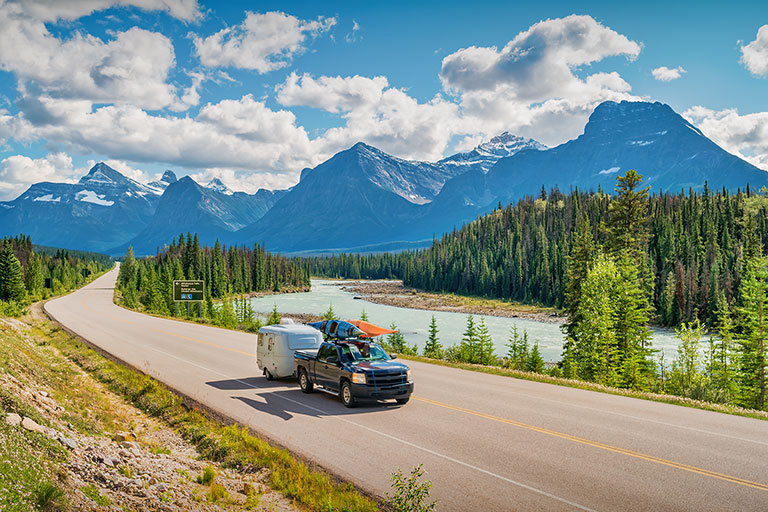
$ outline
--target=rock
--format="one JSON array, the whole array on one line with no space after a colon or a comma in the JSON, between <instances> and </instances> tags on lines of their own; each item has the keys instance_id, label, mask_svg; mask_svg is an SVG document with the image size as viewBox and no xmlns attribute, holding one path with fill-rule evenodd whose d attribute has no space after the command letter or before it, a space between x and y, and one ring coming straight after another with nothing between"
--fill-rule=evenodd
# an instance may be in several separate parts
<instances>
[{"instance_id":1,"label":"rock","mask_svg":"<svg viewBox=\"0 0 768 512\"><path fill-rule=\"evenodd\" d=\"M114 434L113 439L115 441L119 443L129 442L133 440L134 438L130 433L126 432L119 432Z\"/></svg>"},{"instance_id":2,"label":"rock","mask_svg":"<svg viewBox=\"0 0 768 512\"><path fill-rule=\"evenodd\" d=\"M149 485L154 485L158 483L158 481L155 477L151 477L149 480Z\"/></svg>"},{"instance_id":3,"label":"rock","mask_svg":"<svg viewBox=\"0 0 768 512\"><path fill-rule=\"evenodd\" d=\"M45 428L37 423L33 420L29 418L24 417L21 422L21 426L27 430L36 432L45 434Z\"/></svg>"},{"instance_id":4,"label":"rock","mask_svg":"<svg viewBox=\"0 0 768 512\"><path fill-rule=\"evenodd\" d=\"M158 483L158 484L154 486L155 491L158 492L162 492L160 493L167 491L168 489L167 485L163 483Z\"/></svg>"},{"instance_id":5,"label":"rock","mask_svg":"<svg viewBox=\"0 0 768 512\"><path fill-rule=\"evenodd\" d=\"M39 394L44 397L48 397L49 396L47 392L45 391L40 391Z\"/></svg>"},{"instance_id":6,"label":"rock","mask_svg":"<svg viewBox=\"0 0 768 512\"><path fill-rule=\"evenodd\" d=\"M74 439L63 436L59 436L58 441L63 445L68 448L68 449L73 450L77 447L77 443Z\"/></svg>"},{"instance_id":7,"label":"rock","mask_svg":"<svg viewBox=\"0 0 768 512\"><path fill-rule=\"evenodd\" d=\"M118 451L118 455L123 458L130 458L132 457L131 453L123 449L122 449Z\"/></svg>"},{"instance_id":8,"label":"rock","mask_svg":"<svg viewBox=\"0 0 768 512\"><path fill-rule=\"evenodd\" d=\"M10 426L16 426L22 423L22 417L19 415L15 413L8 413L8 414L5 419L6 424Z\"/></svg>"},{"instance_id":9,"label":"rock","mask_svg":"<svg viewBox=\"0 0 768 512\"><path fill-rule=\"evenodd\" d=\"M140 449L137 443L129 441L121 441L120 443L120 447L123 448L130 450L136 449Z\"/></svg>"}]
</instances>

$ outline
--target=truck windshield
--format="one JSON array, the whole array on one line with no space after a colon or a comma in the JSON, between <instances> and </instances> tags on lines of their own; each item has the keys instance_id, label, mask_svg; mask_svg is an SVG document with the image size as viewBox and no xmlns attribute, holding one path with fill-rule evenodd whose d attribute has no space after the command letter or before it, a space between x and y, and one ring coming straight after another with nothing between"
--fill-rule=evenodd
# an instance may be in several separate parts
<instances>
[{"instance_id":1,"label":"truck windshield","mask_svg":"<svg viewBox=\"0 0 768 512\"><path fill-rule=\"evenodd\" d=\"M341 349L343 356L346 360L351 362L356 361L381 361L390 359L389 355L377 344L369 343L349 343L343 345Z\"/></svg>"}]
</instances>

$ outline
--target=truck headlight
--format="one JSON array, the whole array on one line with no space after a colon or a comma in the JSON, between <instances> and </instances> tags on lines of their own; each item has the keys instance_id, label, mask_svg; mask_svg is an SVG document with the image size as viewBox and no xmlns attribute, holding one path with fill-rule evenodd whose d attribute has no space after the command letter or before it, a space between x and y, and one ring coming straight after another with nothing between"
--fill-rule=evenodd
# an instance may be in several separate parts
<instances>
[{"instance_id":1,"label":"truck headlight","mask_svg":"<svg viewBox=\"0 0 768 512\"><path fill-rule=\"evenodd\" d=\"M365 384L367 383L366 376L364 373L353 373L352 375L352 379L353 383L360 384Z\"/></svg>"},{"instance_id":2,"label":"truck headlight","mask_svg":"<svg viewBox=\"0 0 768 512\"><path fill-rule=\"evenodd\" d=\"M412 379L412 374L411 370L407 370L406 373L406 379L409 383Z\"/></svg>"}]
</instances>

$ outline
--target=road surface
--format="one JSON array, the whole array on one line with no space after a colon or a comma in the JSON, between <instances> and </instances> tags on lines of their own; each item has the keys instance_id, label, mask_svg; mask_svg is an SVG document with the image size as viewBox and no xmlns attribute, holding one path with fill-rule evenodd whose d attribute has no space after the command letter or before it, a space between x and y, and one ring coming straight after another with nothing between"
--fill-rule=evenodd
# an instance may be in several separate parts
<instances>
[{"instance_id":1,"label":"road surface","mask_svg":"<svg viewBox=\"0 0 768 512\"><path fill-rule=\"evenodd\" d=\"M112 303L116 269L76 292L46 303L47 314L95 345L239 423L250 427L377 496L389 493L391 472L423 464L433 485L432 496L439 500L439 511L510 510L740 510L768 510L768 422L647 401L419 363L409 362L414 374L415 394L407 406L375 405L346 409L337 398L324 393L302 394L294 380L267 381L256 369L254 335L148 316L120 308Z\"/></svg>"}]
</instances>

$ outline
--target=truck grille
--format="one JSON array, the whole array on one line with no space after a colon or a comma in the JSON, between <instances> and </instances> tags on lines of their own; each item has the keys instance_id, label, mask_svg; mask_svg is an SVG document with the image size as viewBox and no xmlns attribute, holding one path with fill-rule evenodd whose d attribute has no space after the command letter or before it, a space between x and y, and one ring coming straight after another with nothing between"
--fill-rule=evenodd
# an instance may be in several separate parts
<instances>
[{"instance_id":1,"label":"truck grille","mask_svg":"<svg viewBox=\"0 0 768 512\"><path fill-rule=\"evenodd\" d=\"M369 383L379 390L390 390L402 387L407 383L405 373L401 371L402 372L381 373L375 372L370 374Z\"/></svg>"}]
</instances>

